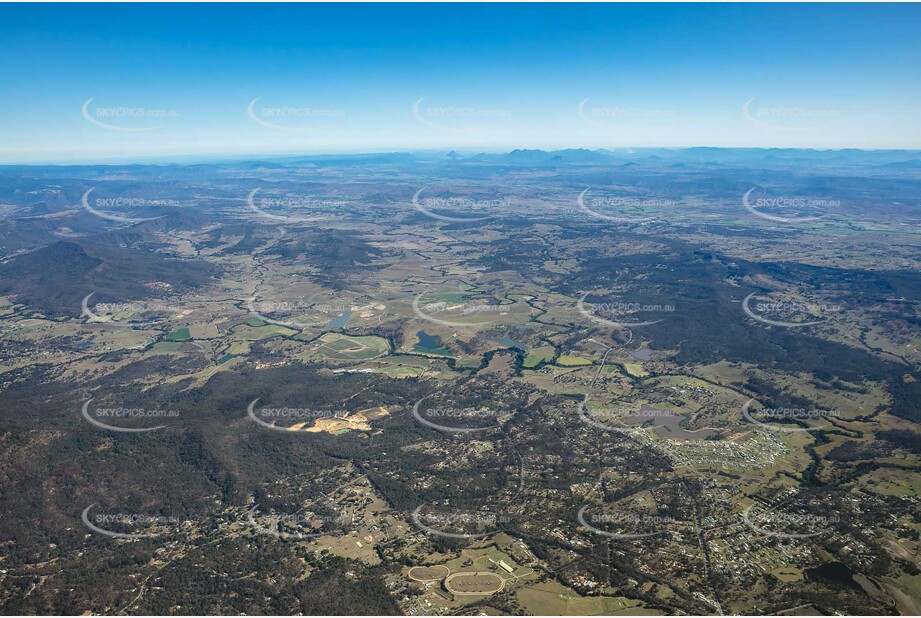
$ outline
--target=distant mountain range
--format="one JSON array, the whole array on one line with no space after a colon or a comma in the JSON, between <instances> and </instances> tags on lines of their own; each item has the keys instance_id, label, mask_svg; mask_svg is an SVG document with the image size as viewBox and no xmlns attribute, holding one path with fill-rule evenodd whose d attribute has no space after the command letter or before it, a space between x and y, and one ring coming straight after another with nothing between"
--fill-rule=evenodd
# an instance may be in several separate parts
<instances>
[{"instance_id":1,"label":"distant mountain range","mask_svg":"<svg viewBox=\"0 0 921 618\"><path fill-rule=\"evenodd\" d=\"M779 149L694 147L683 149L639 149L607 150L569 149L552 151L536 150L514 150L507 153L481 154L465 157L453 153L452 160L462 162L479 162L497 164L521 165L588 164L651 165L668 164L745 163L761 162L782 164L786 163L807 162L835 165L885 165L889 167L914 168L918 166L921 151L889 150L871 151L855 149L830 150L797 149L787 148Z\"/></svg>"},{"instance_id":2,"label":"distant mountain range","mask_svg":"<svg viewBox=\"0 0 921 618\"><path fill-rule=\"evenodd\" d=\"M892 168L916 169L921 163L921 150L880 150L844 149L830 150L783 148L745 148L691 147L687 148L646 148L596 149L572 148L559 150L517 149L507 152L458 153L454 151L386 152L351 154L293 155L267 155L234 157L187 164L86 164L51 166L32 165L28 166L0 165L0 177L26 167L37 169L53 167L58 178L89 173L135 172L156 168L174 175L186 176L229 165L251 170L280 169L297 164L322 166L407 165L419 163L468 163L528 166L581 165L624 165L693 164L768 164L785 165L808 162L812 164L835 165L877 165Z\"/></svg>"},{"instance_id":3,"label":"distant mountain range","mask_svg":"<svg viewBox=\"0 0 921 618\"><path fill-rule=\"evenodd\" d=\"M900 169L916 169L921 161L921 150L869 150L851 149L827 150L784 148L732 148L694 147L690 148L591 149L575 148L558 150L518 149L507 152L460 153L453 150L445 152L393 152L358 154L286 156L280 157L257 157L238 161L240 166L253 170L282 168L294 164L327 166L404 165L419 163L472 164L522 166L594 165L609 166L663 166L674 167L717 164L774 165L781 167L806 163L831 166L844 165L883 166Z\"/></svg>"}]
</instances>

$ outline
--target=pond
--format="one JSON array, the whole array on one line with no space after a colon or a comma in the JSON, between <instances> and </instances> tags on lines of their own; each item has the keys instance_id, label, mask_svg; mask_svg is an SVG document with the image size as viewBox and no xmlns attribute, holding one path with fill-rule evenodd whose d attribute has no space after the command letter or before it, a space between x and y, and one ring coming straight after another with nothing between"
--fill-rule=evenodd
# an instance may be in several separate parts
<instances>
[{"instance_id":1,"label":"pond","mask_svg":"<svg viewBox=\"0 0 921 618\"><path fill-rule=\"evenodd\" d=\"M860 587L853 578L855 573L846 565L840 562L830 562L814 567L805 569L804 573L810 581L817 581L832 584L838 584L843 586L860 590Z\"/></svg>"},{"instance_id":2,"label":"pond","mask_svg":"<svg viewBox=\"0 0 921 618\"><path fill-rule=\"evenodd\" d=\"M414 347L415 350L423 353L445 355L450 355L450 350L446 349L441 342L440 337L436 335L431 335L422 330L417 332L418 343Z\"/></svg>"},{"instance_id":3,"label":"pond","mask_svg":"<svg viewBox=\"0 0 921 618\"><path fill-rule=\"evenodd\" d=\"M327 328L334 330L343 328L346 324L350 318L352 314L351 310L345 309L340 316L332 320L327 324Z\"/></svg>"},{"instance_id":4,"label":"pond","mask_svg":"<svg viewBox=\"0 0 921 618\"><path fill-rule=\"evenodd\" d=\"M506 347L510 348L514 348L522 350L525 350L526 348L525 344L520 343L516 341L510 337L506 335L507 336L490 338L491 341L498 343Z\"/></svg>"},{"instance_id":5,"label":"pond","mask_svg":"<svg viewBox=\"0 0 921 618\"><path fill-rule=\"evenodd\" d=\"M705 429L690 431L682 428L681 425L687 420L685 416L670 411L658 409L644 405L638 413L625 419L625 423L631 425L638 425L649 423L655 426L654 432L659 436L673 439L690 440L703 440L718 434L715 430Z\"/></svg>"},{"instance_id":6,"label":"pond","mask_svg":"<svg viewBox=\"0 0 921 618\"><path fill-rule=\"evenodd\" d=\"M629 351L634 358L645 362L651 360L652 354L652 350L644 346L636 350Z\"/></svg>"}]
</instances>

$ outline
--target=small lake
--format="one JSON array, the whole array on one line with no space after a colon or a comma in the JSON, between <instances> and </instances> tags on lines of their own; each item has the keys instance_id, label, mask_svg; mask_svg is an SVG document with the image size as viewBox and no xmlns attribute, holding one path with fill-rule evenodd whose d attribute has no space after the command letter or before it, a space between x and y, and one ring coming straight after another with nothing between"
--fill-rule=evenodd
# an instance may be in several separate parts
<instances>
[{"instance_id":1,"label":"small lake","mask_svg":"<svg viewBox=\"0 0 921 618\"><path fill-rule=\"evenodd\" d=\"M847 566L840 562L830 562L814 567L804 569L805 574L810 581L818 581L832 584L836 584L855 589L860 590L860 586L856 582L853 577L855 573Z\"/></svg>"},{"instance_id":2,"label":"small lake","mask_svg":"<svg viewBox=\"0 0 921 618\"><path fill-rule=\"evenodd\" d=\"M349 320L352 314L351 309L345 309L340 316L330 321L327 325L327 329L340 329L344 327Z\"/></svg>"},{"instance_id":3,"label":"small lake","mask_svg":"<svg viewBox=\"0 0 921 618\"><path fill-rule=\"evenodd\" d=\"M446 355L450 355L450 350L446 349L441 342L440 337L436 335L431 335L422 330L417 332L418 343L413 347L416 350L424 353Z\"/></svg>"},{"instance_id":4,"label":"small lake","mask_svg":"<svg viewBox=\"0 0 921 618\"><path fill-rule=\"evenodd\" d=\"M500 338L490 338L491 341L498 343L506 347L519 349L524 351L526 348L525 344L520 343L516 341L507 335Z\"/></svg>"},{"instance_id":5,"label":"small lake","mask_svg":"<svg viewBox=\"0 0 921 618\"><path fill-rule=\"evenodd\" d=\"M661 410L648 406L642 406L640 412L625 419L625 424L637 426L645 423L655 426L654 432L661 437L685 440L704 440L716 435L717 431L709 429L690 431L682 428L681 425L687 420L685 416L665 410Z\"/></svg>"},{"instance_id":6,"label":"small lake","mask_svg":"<svg viewBox=\"0 0 921 618\"><path fill-rule=\"evenodd\" d=\"M643 361L650 361L652 356L652 350L645 347L638 348L640 349L630 351L631 356L632 356L636 359Z\"/></svg>"}]
</instances>

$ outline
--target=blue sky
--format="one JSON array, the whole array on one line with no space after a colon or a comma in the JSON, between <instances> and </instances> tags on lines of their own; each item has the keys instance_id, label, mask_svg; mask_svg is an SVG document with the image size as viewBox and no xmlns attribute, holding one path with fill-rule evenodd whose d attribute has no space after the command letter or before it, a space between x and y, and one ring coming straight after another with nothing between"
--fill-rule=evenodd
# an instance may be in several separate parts
<instances>
[{"instance_id":1,"label":"blue sky","mask_svg":"<svg viewBox=\"0 0 921 618\"><path fill-rule=\"evenodd\" d=\"M439 149L480 150L577 147L602 148L707 146L921 148L918 110L921 99L921 6L908 4L636 5L565 4L231 5L6 5L0 5L0 162L103 161L157 157Z\"/></svg>"}]
</instances>

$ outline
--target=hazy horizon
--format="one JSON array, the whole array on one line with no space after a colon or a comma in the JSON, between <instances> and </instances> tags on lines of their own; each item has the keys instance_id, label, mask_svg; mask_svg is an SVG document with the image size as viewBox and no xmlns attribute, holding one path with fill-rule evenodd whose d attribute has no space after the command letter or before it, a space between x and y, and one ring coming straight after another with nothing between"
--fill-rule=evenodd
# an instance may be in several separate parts
<instances>
[{"instance_id":1,"label":"hazy horizon","mask_svg":"<svg viewBox=\"0 0 921 618\"><path fill-rule=\"evenodd\" d=\"M0 12L6 27L0 37L0 49L17 60L0 67L0 79L9 95L0 105L0 163L45 163L173 157L221 157L382 152L387 151L723 147L921 149L915 116L921 88L916 69L921 59L915 40L918 5L574 5L537 5L524 12L505 5L227 6L218 17L198 5L5 5Z\"/></svg>"},{"instance_id":2,"label":"hazy horizon","mask_svg":"<svg viewBox=\"0 0 921 618\"><path fill-rule=\"evenodd\" d=\"M547 148L449 148L435 149L385 148L364 150L265 152L156 154L140 155L120 155L108 156L94 155L90 158L65 158L42 160L0 161L0 166L10 167L21 166L81 166L104 165L176 165L210 163L231 163L236 161L269 160L286 160L303 158L376 156L394 154L445 156L453 152L459 155L461 159L483 154L494 155L510 154L516 151L546 152L583 151L620 155L626 160L635 154L637 158L657 152L672 151L677 153L694 150L747 151L795 151L819 153L830 152L889 153L921 154L921 149L905 148L872 148L748 147L722 147L702 144L697 146L679 147L646 147L590 148L572 147L555 149Z\"/></svg>"}]
</instances>

